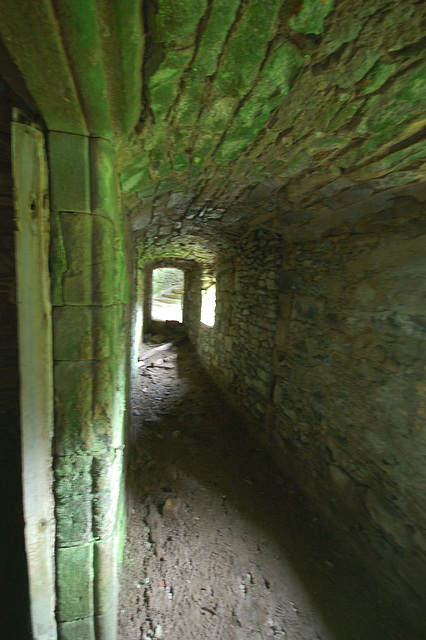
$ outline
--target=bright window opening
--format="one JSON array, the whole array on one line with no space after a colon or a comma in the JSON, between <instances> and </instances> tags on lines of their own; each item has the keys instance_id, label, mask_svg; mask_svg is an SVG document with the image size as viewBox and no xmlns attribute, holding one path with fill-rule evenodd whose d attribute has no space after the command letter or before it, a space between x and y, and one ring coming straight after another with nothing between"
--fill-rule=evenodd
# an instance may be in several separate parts
<instances>
[{"instance_id":1,"label":"bright window opening","mask_svg":"<svg viewBox=\"0 0 426 640\"><path fill-rule=\"evenodd\" d=\"M180 269L172 268L158 268L153 271L152 282L152 320L165 321L170 320L182 322L183 295L184 283L184 273Z\"/></svg>"},{"instance_id":2,"label":"bright window opening","mask_svg":"<svg viewBox=\"0 0 426 640\"><path fill-rule=\"evenodd\" d=\"M142 308L138 307L136 316L135 331L135 335L134 352L136 359L139 352L139 347L141 339L142 328L143 324L143 317Z\"/></svg>"},{"instance_id":3,"label":"bright window opening","mask_svg":"<svg viewBox=\"0 0 426 640\"><path fill-rule=\"evenodd\" d=\"M205 326L213 327L215 323L216 292L216 288L215 285L211 285L208 289L202 291L201 317L201 321Z\"/></svg>"}]
</instances>

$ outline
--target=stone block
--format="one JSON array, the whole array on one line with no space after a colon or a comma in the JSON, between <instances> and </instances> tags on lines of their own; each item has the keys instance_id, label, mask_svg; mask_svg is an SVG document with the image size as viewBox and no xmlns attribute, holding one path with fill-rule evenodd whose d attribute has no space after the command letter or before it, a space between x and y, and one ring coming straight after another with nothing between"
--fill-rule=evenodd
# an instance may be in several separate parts
<instances>
[{"instance_id":1,"label":"stone block","mask_svg":"<svg viewBox=\"0 0 426 640\"><path fill-rule=\"evenodd\" d=\"M111 536L116 528L118 515L123 505L122 492L122 472L123 462L122 449L115 452L114 460L109 464L104 460L100 462L100 455L94 459L93 470L93 483L94 487L93 504L93 535L100 539L105 539Z\"/></svg>"},{"instance_id":2,"label":"stone block","mask_svg":"<svg viewBox=\"0 0 426 640\"><path fill-rule=\"evenodd\" d=\"M56 535L59 546L66 546L85 543L90 540L92 533L92 499L90 495L75 495L66 497L56 501Z\"/></svg>"},{"instance_id":3,"label":"stone block","mask_svg":"<svg viewBox=\"0 0 426 640\"><path fill-rule=\"evenodd\" d=\"M322 196L327 198L339 193L343 190L349 188L354 184L346 178L340 178L329 183L320 189L319 190Z\"/></svg>"},{"instance_id":4,"label":"stone block","mask_svg":"<svg viewBox=\"0 0 426 640\"><path fill-rule=\"evenodd\" d=\"M93 616L70 622L63 622L58 624L58 640L95 640L95 626Z\"/></svg>"},{"instance_id":5,"label":"stone block","mask_svg":"<svg viewBox=\"0 0 426 640\"><path fill-rule=\"evenodd\" d=\"M117 640L118 637L117 632L117 607L113 606L109 611L102 615L95 616L95 620L96 638L100 640Z\"/></svg>"},{"instance_id":6,"label":"stone block","mask_svg":"<svg viewBox=\"0 0 426 640\"><path fill-rule=\"evenodd\" d=\"M114 395L113 417L112 426L112 440L111 445L116 448L122 444L123 426L123 422L126 409L127 397L126 385L127 367L127 362L125 362L120 365L116 378L116 385ZM123 352L123 360L125 359L125 355Z\"/></svg>"},{"instance_id":7,"label":"stone block","mask_svg":"<svg viewBox=\"0 0 426 640\"><path fill-rule=\"evenodd\" d=\"M367 198L373 193L373 189L365 185L357 185L353 187L346 190L340 194L339 198L342 203L347 204L351 204Z\"/></svg>"},{"instance_id":8,"label":"stone block","mask_svg":"<svg viewBox=\"0 0 426 640\"><path fill-rule=\"evenodd\" d=\"M93 330L94 352L94 359L101 360L114 356L116 337L119 330L119 309L115 306L100 308L93 310Z\"/></svg>"},{"instance_id":9,"label":"stone block","mask_svg":"<svg viewBox=\"0 0 426 640\"><path fill-rule=\"evenodd\" d=\"M54 472L55 476L55 495L60 499L77 494L87 494L91 492L92 482L92 477L91 472L93 461L92 455L78 455L71 452L69 456L60 457L56 459Z\"/></svg>"},{"instance_id":10,"label":"stone block","mask_svg":"<svg viewBox=\"0 0 426 640\"><path fill-rule=\"evenodd\" d=\"M126 304L129 302L130 296L130 289L127 268L126 256L122 248L117 248L115 254L114 275L116 286L116 300Z\"/></svg>"},{"instance_id":11,"label":"stone block","mask_svg":"<svg viewBox=\"0 0 426 640\"><path fill-rule=\"evenodd\" d=\"M101 138L90 138L90 174L91 182L90 186L91 204L91 209L93 213L101 213L114 219L116 207L115 186L115 173L114 168L115 156L112 144L106 140Z\"/></svg>"},{"instance_id":12,"label":"stone block","mask_svg":"<svg viewBox=\"0 0 426 640\"><path fill-rule=\"evenodd\" d=\"M93 543L79 546L64 548L58 548L57 553L57 613L59 622L76 620L82 618L86 618L93 615Z\"/></svg>"},{"instance_id":13,"label":"stone block","mask_svg":"<svg viewBox=\"0 0 426 640\"><path fill-rule=\"evenodd\" d=\"M56 453L61 456L66 456L71 453L83 454L87 452L100 452L104 447L104 443L96 438L93 428L93 362L80 361L78 362L59 362L55 364L54 371L55 405L55 414L56 426L55 441Z\"/></svg>"},{"instance_id":14,"label":"stone block","mask_svg":"<svg viewBox=\"0 0 426 640\"><path fill-rule=\"evenodd\" d=\"M116 485L112 485L110 490L97 493L93 498L93 535L98 538L105 538L112 535L115 526L117 513L119 490L120 489L118 481Z\"/></svg>"},{"instance_id":15,"label":"stone block","mask_svg":"<svg viewBox=\"0 0 426 640\"><path fill-rule=\"evenodd\" d=\"M67 265L62 229L60 221L59 212L52 210L50 218L50 266L51 288L51 293L52 305L63 305L63 277L67 269Z\"/></svg>"},{"instance_id":16,"label":"stone block","mask_svg":"<svg viewBox=\"0 0 426 640\"><path fill-rule=\"evenodd\" d=\"M113 303L115 298L114 257L114 228L111 222L102 217L93 217L93 238L92 253L93 275L93 303L101 305L109 305Z\"/></svg>"},{"instance_id":17,"label":"stone block","mask_svg":"<svg viewBox=\"0 0 426 640\"><path fill-rule=\"evenodd\" d=\"M53 351L55 360L90 360L94 357L92 337L92 310L88 308L82 308L74 306L58 307L53 310Z\"/></svg>"},{"instance_id":18,"label":"stone block","mask_svg":"<svg viewBox=\"0 0 426 640\"><path fill-rule=\"evenodd\" d=\"M92 216L87 214L77 214L61 212L60 219L63 241L66 258L67 268L63 276L63 297L66 305L89 305L93 304L92 287Z\"/></svg>"},{"instance_id":19,"label":"stone block","mask_svg":"<svg viewBox=\"0 0 426 640\"><path fill-rule=\"evenodd\" d=\"M94 364L93 373L93 421L94 431L97 437L101 438L107 446L111 446L113 434L113 400L115 393L115 359L107 359Z\"/></svg>"},{"instance_id":20,"label":"stone block","mask_svg":"<svg viewBox=\"0 0 426 640\"><path fill-rule=\"evenodd\" d=\"M92 475L93 491L96 493L108 490L112 483L118 482L121 469L121 456L115 455L115 451L113 449L102 455L96 456L93 458L92 469Z\"/></svg>"},{"instance_id":21,"label":"stone block","mask_svg":"<svg viewBox=\"0 0 426 640\"><path fill-rule=\"evenodd\" d=\"M94 569L95 573L94 590L95 614L99 615L109 613L116 603L118 594L118 536L114 534L108 540L96 542L94 546Z\"/></svg>"},{"instance_id":22,"label":"stone block","mask_svg":"<svg viewBox=\"0 0 426 640\"><path fill-rule=\"evenodd\" d=\"M50 131L49 136L49 155L51 198L51 207L58 211L81 212L90 212L89 162L89 144L88 137L84 136Z\"/></svg>"}]
</instances>

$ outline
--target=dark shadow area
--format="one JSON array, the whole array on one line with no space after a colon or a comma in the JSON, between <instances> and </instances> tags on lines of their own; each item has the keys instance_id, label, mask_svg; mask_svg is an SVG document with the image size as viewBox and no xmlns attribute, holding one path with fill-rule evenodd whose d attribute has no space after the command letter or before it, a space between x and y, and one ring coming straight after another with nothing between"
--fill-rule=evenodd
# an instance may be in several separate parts
<instances>
[{"instance_id":1,"label":"dark shadow area","mask_svg":"<svg viewBox=\"0 0 426 640\"><path fill-rule=\"evenodd\" d=\"M24 640L31 639L27 567L24 540L24 522L22 510L21 465L20 453L19 418L16 412L2 413L2 436L0 440L1 455L0 460L0 481L2 497L1 502L0 535L0 578L1 582L0 613L0 637L5 639L10 638L18 638Z\"/></svg>"},{"instance_id":2,"label":"dark shadow area","mask_svg":"<svg viewBox=\"0 0 426 640\"><path fill-rule=\"evenodd\" d=\"M16 227L13 193L11 133L12 110L15 106L27 112L20 97L0 78L0 253L1 259L0 280L0 387L2 392L0 399L0 481L1 493L0 516L0 639L17 638L26 640L31 638L29 605L27 565L24 542L24 526L22 492L19 390L19 375L14 234ZM0 40L0 65L4 74L14 79L14 86L22 96L29 97L16 68L4 46Z\"/></svg>"},{"instance_id":3,"label":"dark shadow area","mask_svg":"<svg viewBox=\"0 0 426 640\"><path fill-rule=\"evenodd\" d=\"M164 355L138 378L133 412L134 426L129 444L130 458L128 485L131 494L132 514L129 525L125 564L123 569L120 628L123 639L128 638L130 619L135 628L156 594L143 584L135 585L136 576L133 565L144 566L145 583L150 584L149 554L158 555L159 566L168 560L162 554L183 532L192 507L185 496L192 481L217 497L224 513L238 512L249 528L254 526L261 537L266 537L279 547L283 566L291 567L330 633L311 637L340 640L422 640L409 621L410 616L401 603L381 592L372 575L368 575L357 559L335 539L329 527L307 507L300 492L280 472L247 432L247 421L236 412L202 369L190 345L186 343ZM288 629L252 637L301 638L288 621ZM213 616L212 605L203 608ZM163 539L165 521L169 535ZM197 527L201 516L194 519Z\"/></svg>"}]
</instances>

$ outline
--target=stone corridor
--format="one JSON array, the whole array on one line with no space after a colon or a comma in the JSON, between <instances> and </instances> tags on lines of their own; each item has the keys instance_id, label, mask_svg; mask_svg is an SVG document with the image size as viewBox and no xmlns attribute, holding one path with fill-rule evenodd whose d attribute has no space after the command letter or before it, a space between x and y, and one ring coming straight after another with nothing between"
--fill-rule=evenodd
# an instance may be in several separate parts
<instances>
[{"instance_id":1,"label":"stone corridor","mask_svg":"<svg viewBox=\"0 0 426 640\"><path fill-rule=\"evenodd\" d=\"M362 639L411 640L425 637L426 579L426 143L426 2L415 0L1 0L0 11L0 455L2 488L1 584L6 587L0 633L5 640L120 640L119 634L162 634L166 639L264 637L293 634L294 640ZM172 342L177 325L153 319L153 271L165 267L183 272L182 329L198 360L186 360L183 352L143 376L137 360L139 339ZM178 565L189 581L198 562L204 582L187 600L176 582ZM222 574L212 574L203 559L202 541L209 540ZM120 573L133 605L118 605ZM147 385L133 407L130 392L135 380ZM193 627L170 637L189 612ZM155 391L163 374L166 388L158 401ZM177 561L162 573L169 551ZM173 606L182 615L175 619L164 615ZM205 387L195 389L192 372ZM127 530L130 547L122 554ZM180 512L167 519L167 508Z\"/></svg>"}]
</instances>

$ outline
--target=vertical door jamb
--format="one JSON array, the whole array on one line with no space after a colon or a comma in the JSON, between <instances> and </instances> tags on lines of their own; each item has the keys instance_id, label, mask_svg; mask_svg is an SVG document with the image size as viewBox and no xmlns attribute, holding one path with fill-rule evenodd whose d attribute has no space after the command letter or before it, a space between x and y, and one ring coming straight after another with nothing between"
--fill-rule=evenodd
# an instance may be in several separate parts
<instances>
[{"instance_id":1,"label":"vertical door jamb","mask_svg":"<svg viewBox=\"0 0 426 640\"><path fill-rule=\"evenodd\" d=\"M15 110L12 125L12 168L14 183L16 224L15 243L18 317L22 459L23 504L25 527L25 543L28 568L32 630L34 640L56 640L54 542L55 528L52 483L53 391L53 371L49 261L49 218L48 175L44 136L37 127L19 122L19 113Z\"/></svg>"}]
</instances>

